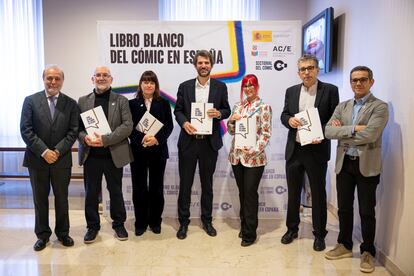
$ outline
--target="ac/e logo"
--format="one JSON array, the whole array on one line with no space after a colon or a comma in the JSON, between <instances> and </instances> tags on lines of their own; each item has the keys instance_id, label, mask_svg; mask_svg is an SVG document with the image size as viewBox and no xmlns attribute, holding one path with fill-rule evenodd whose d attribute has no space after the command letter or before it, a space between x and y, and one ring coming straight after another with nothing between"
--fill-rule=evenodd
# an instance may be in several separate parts
<instances>
[{"instance_id":1,"label":"ac/e logo","mask_svg":"<svg viewBox=\"0 0 414 276\"><path fill-rule=\"evenodd\" d=\"M288 45L283 46L281 45L277 46L274 46L273 48L273 52L292 52L292 46Z\"/></svg>"}]
</instances>

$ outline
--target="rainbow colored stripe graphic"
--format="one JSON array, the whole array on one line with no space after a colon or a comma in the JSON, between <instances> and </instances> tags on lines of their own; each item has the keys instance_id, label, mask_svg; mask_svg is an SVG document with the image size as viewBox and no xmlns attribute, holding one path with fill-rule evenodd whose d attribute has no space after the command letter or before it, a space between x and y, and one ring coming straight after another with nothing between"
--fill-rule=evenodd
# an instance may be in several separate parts
<instances>
[{"instance_id":1,"label":"rainbow colored stripe graphic","mask_svg":"<svg viewBox=\"0 0 414 276\"><path fill-rule=\"evenodd\" d=\"M242 25L241 21L229 21L228 24L229 35L230 53L231 51L232 68L227 72L222 72L216 73L211 75L211 77L226 83L231 83L240 81L245 74L246 70L244 50L243 36L242 31ZM121 94L125 94L136 93L138 86L136 85L126 85L128 86L113 87L113 92ZM160 91L162 97L168 101L173 109L175 109L176 99L168 93L164 91ZM221 128L220 130L222 136L227 132L226 126L222 120L221 124Z\"/></svg>"}]
</instances>

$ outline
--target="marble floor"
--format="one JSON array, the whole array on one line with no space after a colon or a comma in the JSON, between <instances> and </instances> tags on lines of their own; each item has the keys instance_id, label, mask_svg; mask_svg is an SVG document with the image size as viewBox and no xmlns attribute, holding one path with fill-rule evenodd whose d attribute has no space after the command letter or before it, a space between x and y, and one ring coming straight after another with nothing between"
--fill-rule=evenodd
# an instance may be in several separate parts
<instances>
[{"instance_id":1,"label":"marble floor","mask_svg":"<svg viewBox=\"0 0 414 276\"><path fill-rule=\"evenodd\" d=\"M87 245L82 242L85 229L83 210L70 210L71 234L75 241L74 247L68 248L63 247L53 234L49 244L43 251L35 252L32 247L36 239L33 232L34 218L33 209L0 209L0 275L111 275L250 275L360 275L358 246L354 246L354 258L332 261L326 260L323 252L315 252L312 248L313 241L310 221L310 217L304 217L301 225L299 238L289 245L280 244L280 239L285 230L284 220L260 219L258 232L259 237L256 243L248 248L241 247L238 235L238 219L214 219L214 224L218 232L216 237L208 237L201 228L199 219L192 219L187 239L179 241L175 236L178 225L176 219L164 219L160 236L148 231L139 237L133 236L133 222L131 218L125 223L130 236L129 241L119 241L115 239L109 222L102 216L102 228L95 243ZM334 246L338 230L337 220L329 213L327 243L328 249ZM390 275L385 268L376 263L376 271L372 275ZM51 225L54 225L54 211L50 212Z\"/></svg>"}]
</instances>

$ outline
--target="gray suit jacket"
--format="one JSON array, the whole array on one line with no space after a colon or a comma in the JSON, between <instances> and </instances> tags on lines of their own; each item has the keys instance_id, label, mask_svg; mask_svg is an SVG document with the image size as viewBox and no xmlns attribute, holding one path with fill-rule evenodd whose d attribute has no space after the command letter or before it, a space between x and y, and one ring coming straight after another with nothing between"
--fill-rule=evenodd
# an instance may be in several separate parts
<instances>
[{"instance_id":1,"label":"gray suit jacket","mask_svg":"<svg viewBox=\"0 0 414 276\"><path fill-rule=\"evenodd\" d=\"M130 111L128 101L124 96L111 92L110 93L108 111L108 122L112 132L109 134L102 136L102 139L104 147L109 147L112 159L117 168L121 168L129 163L133 161L133 157L128 140L128 139L133 127L132 117ZM84 139L87 134L82 123L81 126L78 138L79 142L79 165L83 165L87 158L89 153L90 147L85 144ZM78 103L81 113L94 108L95 99L95 95L93 92L78 99Z\"/></svg>"},{"instance_id":2,"label":"gray suit jacket","mask_svg":"<svg viewBox=\"0 0 414 276\"><path fill-rule=\"evenodd\" d=\"M359 155L359 165L361 174L366 177L379 175L381 171L381 152L382 134L388 120L388 104L378 99L371 94L360 111L357 118L356 125L364 125L368 126L363 131L352 133L353 128L352 121L352 116L354 99L342 102L337 106L331 118L327 124L325 130L325 136L330 139L338 139L335 173L339 174L341 170L345 154L348 147L352 146L356 147ZM338 127L332 126L331 121L337 119L341 122L342 126Z\"/></svg>"},{"instance_id":3,"label":"gray suit jacket","mask_svg":"<svg viewBox=\"0 0 414 276\"><path fill-rule=\"evenodd\" d=\"M20 127L21 135L27 146L24 157L23 166L35 169L45 169L49 167L64 168L70 168L72 164L71 148L76 139L78 133L79 113L76 101L60 92L56 105L55 113L53 119L51 116L47 98L44 90L25 98L22 109ZM52 164L48 164L40 155L47 149L58 150L60 155L57 161Z\"/></svg>"}]
</instances>

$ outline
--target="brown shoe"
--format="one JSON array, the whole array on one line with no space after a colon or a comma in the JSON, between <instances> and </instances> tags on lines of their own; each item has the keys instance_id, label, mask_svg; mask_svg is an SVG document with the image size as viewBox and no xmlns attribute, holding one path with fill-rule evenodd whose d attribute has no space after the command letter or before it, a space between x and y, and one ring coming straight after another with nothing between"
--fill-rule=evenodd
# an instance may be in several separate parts
<instances>
[{"instance_id":1,"label":"brown shoe","mask_svg":"<svg viewBox=\"0 0 414 276\"><path fill-rule=\"evenodd\" d=\"M360 267L360 271L366 273L372 273L375 269L375 262L374 257L368 252L366 251L362 253L361 258Z\"/></svg>"},{"instance_id":2,"label":"brown shoe","mask_svg":"<svg viewBox=\"0 0 414 276\"><path fill-rule=\"evenodd\" d=\"M329 251L325 254L325 258L331 260L335 260L345 258L350 258L354 255L352 255L352 251L347 249L343 244L337 244L333 249Z\"/></svg>"}]
</instances>

